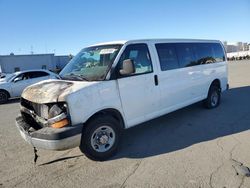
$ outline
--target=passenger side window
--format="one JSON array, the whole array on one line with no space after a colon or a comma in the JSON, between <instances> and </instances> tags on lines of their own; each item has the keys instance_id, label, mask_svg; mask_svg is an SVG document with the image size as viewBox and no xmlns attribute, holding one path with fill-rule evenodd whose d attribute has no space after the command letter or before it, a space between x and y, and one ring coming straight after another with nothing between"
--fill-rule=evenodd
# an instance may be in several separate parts
<instances>
[{"instance_id":1,"label":"passenger side window","mask_svg":"<svg viewBox=\"0 0 250 188\"><path fill-rule=\"evenodd\" d=\"M197 65L206 64L214 63L216 62L213 56L212 44L210 43L197 43L193 44L196 57Z\"/></svg>"},{"instance_id":2,"label":"passenger side window","mask_svg":"<svg viewBox=\"0 0 250 188\"><path fill-rule=\"evenodd\" d=\"M132 75L139 74L148 73L152 72L152 65L148 48L146 44L131 44L133 45L128 45L125 50L121 56L119 63L119 69L121 69L123 64L123 61L127 59L131 59L133 62L135 66L135 73Z\"/></svg>"},{"instance_id":3,"label":"passenger side window","mask_svg":"<svg viewBox=\"0 0 250 188\"><path fill-rule=\"evenodd\" d=\"M192 45L187 43L177 43L176 45L176 49L179 62L181 67L185 67L192 66L196 65L196 62L194 58L194 54L193 52Z\"/></svg>"},{"instance_id":4,"label":"passenger side window","mask_svg":"<svg viewBox=\"0 0 250 188\"><path fill-rule=\"evenodd\" d=\"M178 59L176 53L175 46L173 44L167 43L166 44L162 43L163 44L157 44L155 45L156 47L159 59L162 72L163 71L170 70L174 69L179 68Z\"/></svg>"},{"instance_id":5,"label":"passenger side window","mask_svg":"<svg viewBox=\"0 0 250 188\"><path fill-rule=\"evenodd\" d=\"M225 57L222 47L219 43L214 43L213 45L212 43L213 54L214 52L214 57L216 62L220 62L225 61Z\"/></svg>"}]
</instances>

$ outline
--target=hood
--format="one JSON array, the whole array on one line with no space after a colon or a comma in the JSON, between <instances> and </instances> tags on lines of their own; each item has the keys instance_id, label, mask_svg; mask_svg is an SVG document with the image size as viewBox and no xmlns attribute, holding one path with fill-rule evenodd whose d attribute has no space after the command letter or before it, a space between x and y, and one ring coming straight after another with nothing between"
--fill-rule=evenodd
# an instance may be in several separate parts
<instances>
[{"instance_id":1,"label":"hood","mask_svg":"<svg viewBox=\"0 0 250 188\"><path fill-rule=\"evenodd\" d=\"M21 97L25 99L33 102L42 104L46 103L61 102L65 101L66 96L74 92L94 84L97 82L84 82L74 81L54 80L46 80L33 85L26 88L23 92Z\"/></svg>"},{"instance_id":2,"label":"hood","mask_svg":"<svg viewBox=\"0 0 250 188\"><path fill-rule=\"evenodd\" d=\"M6 82L6 78L2 78L1 80L0 78L0 83L2 83Z\"/></svg>"}]
</instances>

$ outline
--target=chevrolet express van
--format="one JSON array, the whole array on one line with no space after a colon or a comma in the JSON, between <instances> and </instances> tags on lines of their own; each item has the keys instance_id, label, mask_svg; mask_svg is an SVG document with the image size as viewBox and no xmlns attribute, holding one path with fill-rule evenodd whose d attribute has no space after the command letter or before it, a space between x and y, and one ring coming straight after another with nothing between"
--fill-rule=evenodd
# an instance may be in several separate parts
<instances>
[{"instance_id":1,"label":"chevrolet express van","mask_svg":"<svg viewBox=\"0 0 250 188\"><path fill-rule=\"evenodd\" d=\"M204 101L205 106L210 109L217 107L220 103L221 93L228 88L227 64L224 49L221 42L216 40L200 40L166 39L150 40L136 40L112 42L93 45L83 49L72 59L60 73L61 80L49 80L40 82L25 89L21 97L21 115L16 118L16 124L23 138L34 147L55 150L64 150L79 146L81 151L85 153L89 158L96 160L104 160L114 155L119 146L122 130L152 119L200 101Z\"/></svg>"}]
</instances>

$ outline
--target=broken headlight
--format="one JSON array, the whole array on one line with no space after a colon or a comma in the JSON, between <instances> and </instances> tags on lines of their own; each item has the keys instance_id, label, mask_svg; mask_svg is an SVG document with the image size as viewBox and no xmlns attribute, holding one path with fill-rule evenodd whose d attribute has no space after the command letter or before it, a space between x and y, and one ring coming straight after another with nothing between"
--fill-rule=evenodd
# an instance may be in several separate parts
<instances>
[{"instance_id":1,"label":"broken headlight","mask_svg":"<svg viewBox=\"0 0 250 188\"><path fill-rule=\"evenodd\" d=\"M62 113L62 109L56 104L55 104L49 109L48 116L49 120L51 118L53 118L61 114Z\"/></svg>"},{"instance_id":2,"label":"broken headlight","mask_svg":"<svg viewBox=\"0 0 250 188\"><path fill-rule=\"evenodd\" d=\"M60 128L69 125L69 122L67 112L67 107L66 103L57 103L55 104L51 104L49 105L48 116L48 125L49 125L54 128Z\"/></svg>"}]
</instances>

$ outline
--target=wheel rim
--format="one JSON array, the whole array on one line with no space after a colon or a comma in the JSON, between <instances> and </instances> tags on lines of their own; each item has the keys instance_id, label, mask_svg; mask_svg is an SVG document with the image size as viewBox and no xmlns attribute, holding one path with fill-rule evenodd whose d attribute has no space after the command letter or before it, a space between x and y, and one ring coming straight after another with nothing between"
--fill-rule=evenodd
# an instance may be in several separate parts
<instances>
[{"instance_id":1,"label":"wheel rim","mask_svg":"<svg viewBox=\"0 0 250 188\"><path fill-rule=\"evenodd\" d=\"M5 102L7 99L7 95L5 93L1 92L0 93L0 102Z\"/></svg>"},{"instance_id":2,"label":"wheel rim","mask_svg":"<svg viewBox=\"0 0 250 188\"><path fill-rule=\"evenodd\" d=\"M211 96L211 104L212 106L216 106L218 102L219 98L219 94L215 91L214 91Z\"/></svg>"},{"instance_id":3,"label":"wheel rim","mask_svg":"<svg viewBox=\"0 0 250 188\"><path fill-rule=\"evenodd\" d=\"M91 136L91 145L94 150L98 152L105 152L109 150L114 144L115 140L115 133L113 129L109 126L105 126L107 125L103 126L102 126L96 129Z\"/></svg>"}]
</instances>

